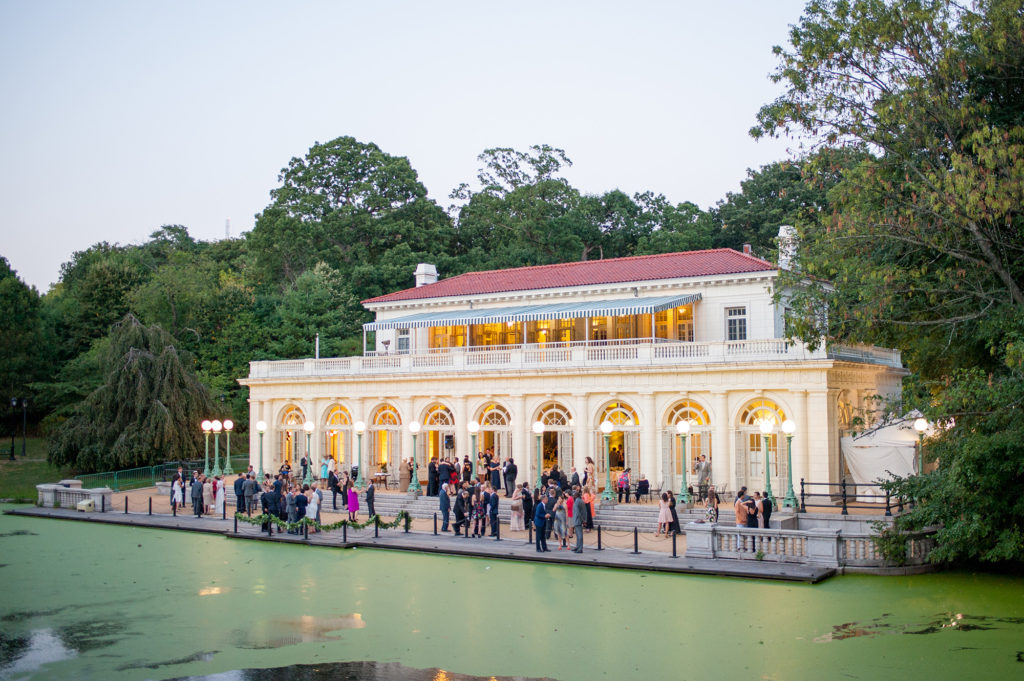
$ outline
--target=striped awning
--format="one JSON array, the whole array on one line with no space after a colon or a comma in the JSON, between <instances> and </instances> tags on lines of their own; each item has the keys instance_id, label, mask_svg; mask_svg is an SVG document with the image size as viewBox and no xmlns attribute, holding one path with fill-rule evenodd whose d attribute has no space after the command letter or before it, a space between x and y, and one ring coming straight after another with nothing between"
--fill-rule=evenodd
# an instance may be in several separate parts
<instances>
[{"instance_id":1,"label":"striped awning","mask_svg":"<svg viewBox=\"0 0 1024 681\"><path fill-rule=\"evenodd\" d=\"M606 316L621 316L657 313L701 300L701 293L680 295L596 301L584 301L474 310L468 310L428 312L364 324L364 330L371 331L386 329L468 325L532 321L551 319L567 319Z\"/></svg>"}]
</instances>

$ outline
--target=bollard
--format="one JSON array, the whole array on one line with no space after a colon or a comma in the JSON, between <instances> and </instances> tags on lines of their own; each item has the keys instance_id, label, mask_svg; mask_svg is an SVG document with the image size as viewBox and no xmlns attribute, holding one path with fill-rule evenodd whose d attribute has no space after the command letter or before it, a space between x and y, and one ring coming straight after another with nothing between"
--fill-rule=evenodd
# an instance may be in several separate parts
<instances>
[{"instance_id":1,"label":"bollard","mask_svg":"<svg viewBox=\"0 0 1024 681\"><path fill-rule=\"evenodd\" d=\"M374 537L379 538L379 518L376 514L373 516L374 524Z\"/></svg>"},{"instance_id":2,"label":"bollard","mask_svg":"<svg viewBox=\"0 0 1024 681\"><path fill-rule=\"evenodd\" d=\"M533 525L532 521L528 521L528 544L534 544L533 535Z\"/></svg>"},{"instance_id":3,"label":"bollard","mask_svg":"<svg viewBox=\"0 0 1024 681\"><path fill-rule=\"evenodd\" d=\"M149 501L148 515L152 516L152 497L150 497L148 501Z\"/></svg>"},{"instance_id":4,"label":"bollard","mask_svg":"<svg viewBox=\"0 0 1024 681\"><path fill-rule=\"evenodd\" d=\"M172 503L172 514L175 518L176 516L176 512L177 504L173 502Z\"/></svg>"},{"instance_id":5,"label":"bollard","mask_svg":"<svg viewBox=\"0 0 1024 681\"><path fill-rule=\"evenodd\" d=\"M303 523L303 537L307 542L309 537L308 532L309 527L308 523Z\"/></svg>"},{"instance_id":6,"label":"bollard","mask_svg":"<svg viewBox=\"0 0 1024 681\"><path fill-rule=\"evenodd\" d=\"M411 515L407 512L405 512L404 521L404 531L407 535L410 531L411 525Z\"/></svg>"},{"instance_id":7,"label":"bollard","mask_svg":"<svg viewBox=\"0 0 1024 681\"><path fill-rule=\"evenodd\" d=\"M800 483L800 507L799 512L804 513L806 512L805 497L805 483L803 478L801 478Z\"/></svg>"},{"instance_id":8,"label":"bollard","mask_svg":"<svg viewBox=\"0 0 1024 681\"><path fill-rule=\"evenodd\" d=\"M128 498L126 495L125 500L125 509L124 513L127 514L128 514Z\"/></svg>"},{"instance_id":9,"label":"bollard","mask_svg":"<svg viewBox=\"0 0 1024 681\"><path fill-rule=\"evenodd\" d=\"M234 534L238 535L238 522L237 515L234 519Z\"/></svg>"},{"instance_id":10,"label":"bollard","mask_svg":"<svg viewBox=\"0 0 1024 681\"><path fill-rule=\"evenodd\" d=\"M495 536L495 541L500 541L500 520L494 524Z\"/></svg>"},{"instance_id":11,"label":"bollard","mask_svg":"<svg viewBox=\"0 0 1024 681\"><path fill-rule=\"evenodd\" d=\"M347 542L347 532L348 524L349 523L345 522L342 527L343 527L343 542Z\"/></svg>"},{"instance_id":12,"label":"bollard","mask_svg":"<svg viewBox=\"0 0 1024 681\"><path fill-rule=\"evenodd\" d=\"M634 549L632 553L635 555L640 553L638 550L638 528L634 526Z\"/></svg>"},{"instance_id":13,"label":"bollard","mask_svg":"<svg viewBox=\"0 0 1024 681\"><path fill-rule=\"evenodd\" d=\"M672 538L672 557L677 559L677 538L678 534L673 531Z\"/></svg>"},{"instance_id":14,"label":"bollard","mask_svg":"<svg viewBox=\"0 0 1024 681\"><path fill-rule=\"evenodd\" d=\"M885 516L892 516L892 513L890 503L890 496L889 492L886 492L886 507Z\"/></svg>"},{"instance_id":15,"label":"bollard","mask_svg":"<svg viewBox=\"0 0 1024 681\"><path fill-rule=\"evenodd\" d=\"M433 518L433 533L436 537L438 534L437 522L438 523L437 513L434 513Z\"/></svg>"},{"instance_id":16,"label":"bollard","mask_svg":"<svg viewBox=\"0 0 1024 681\"><path fill-rule=\"evenodd\" d=\"M101 513L105 513L105 496L101 495Z\"/></svg>"},{"instance_id":17,"label":"bollard","mask_svg":"<svg viewBox=\"0 0 1024 681\"><path fill-rule=\"evenodd\" d=\"M268 519L267 524L268 537L271 537L273 534L273 524L270 519Z\"/></svg>"},{"instance_id":18,"label":"bollard","mask_svg":"<svg viewBox=\"0 0 1024 681\"><path fill-rule=\"evenodd\" d=\"M598 529L597 540L597 549L598 551L603 550L602 547L602 539L601 526L598 526L597 531Z\"/></svg>"},{"instance_id":19,"label":"bollard","mask_svg":"<svg viewBox=\"0 0 1024 681\"><path fill-rule=\"evenodd\" d=\"M847 494L846 489L847 485L844 477L841 482L842 508L841 515L848 515L847 504Z\"/></svg>"}]
</instances>

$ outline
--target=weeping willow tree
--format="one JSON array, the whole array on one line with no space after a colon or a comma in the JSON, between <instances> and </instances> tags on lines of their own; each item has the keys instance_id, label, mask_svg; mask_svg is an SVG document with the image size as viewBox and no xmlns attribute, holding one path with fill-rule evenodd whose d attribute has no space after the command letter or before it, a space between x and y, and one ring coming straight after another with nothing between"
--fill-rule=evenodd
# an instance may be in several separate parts
<instances>
[{"instance_id":1,"label":"weeping willow tree","mask_svg":"<svg viewBox=\"0 0 1024 681\"><path fill-rule=\"evenodd\" d=\"M48 460L57 465L71 465L82 472L121 469L152 464L178 458L199 458L203 440L197 424L212 413L212 403L206 387L199 382L192 370L190 355L176 350L173 338L157 325L146 327L131 313L111 328L108 347L102 357L104 381L102 385L89 395L60 426L50 444Z\"/></svg>"}]
</instances>

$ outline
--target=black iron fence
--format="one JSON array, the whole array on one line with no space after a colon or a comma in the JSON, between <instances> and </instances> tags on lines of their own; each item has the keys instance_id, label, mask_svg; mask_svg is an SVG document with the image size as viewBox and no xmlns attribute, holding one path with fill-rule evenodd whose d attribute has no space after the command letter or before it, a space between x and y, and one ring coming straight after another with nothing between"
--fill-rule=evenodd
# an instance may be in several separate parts
<instances>
[{"instance_id":1,"label":"black iron fence","mask_svg":"<svg viewBox=\"0 0 1024 681\"><path fill-rule=\"evenodd\" d=\"M879 483L864 483L850 484L844 480L838 483L830 483L808 482L801 478L800 483L800 502L798 511L804 513L809 508L830 508L841 507L841 515L848 515L849 509L858 508L876 510L884 503L885 516L893 516L893 511L902 512L908 500L901 497L893 498ZM871 497L870 501L864 497Z\"/></svg>"}]
</instances>

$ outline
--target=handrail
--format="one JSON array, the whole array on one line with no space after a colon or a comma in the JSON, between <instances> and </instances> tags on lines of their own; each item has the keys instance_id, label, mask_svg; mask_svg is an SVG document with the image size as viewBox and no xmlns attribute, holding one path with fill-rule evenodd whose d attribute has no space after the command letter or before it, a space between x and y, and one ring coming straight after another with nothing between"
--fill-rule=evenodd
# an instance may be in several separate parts
<instances>
[{"instance_id":1,"label":"handrail","mask_svg":"<svg viewBox=\"0 0 1024 681\"><path fill-rule=\"evenodd\" d=\"M848 515L849 508L872 508L861 504L868 504L855 497L851 500L848 488L852 486L858 488L858 493L861 488L873 488L885 494L885 516L892 516L892 499L889 494L880 483L847 483L845 479L838 483L807 482L801 477L800 482L800 501L798 512L806 514L807 507L816 508L834 508L836 504L834 497L838 496L842 515ZM898 496L895 500L897 507L897 512L902 513L906 499ZM809 492L808 487L825 488L824 492ZM828 503L814 503L813 499L827 499ZM837 493L831 492L835 488ZM812 500L809 504L808 499Z\"/></svg>"}]
</instances>

